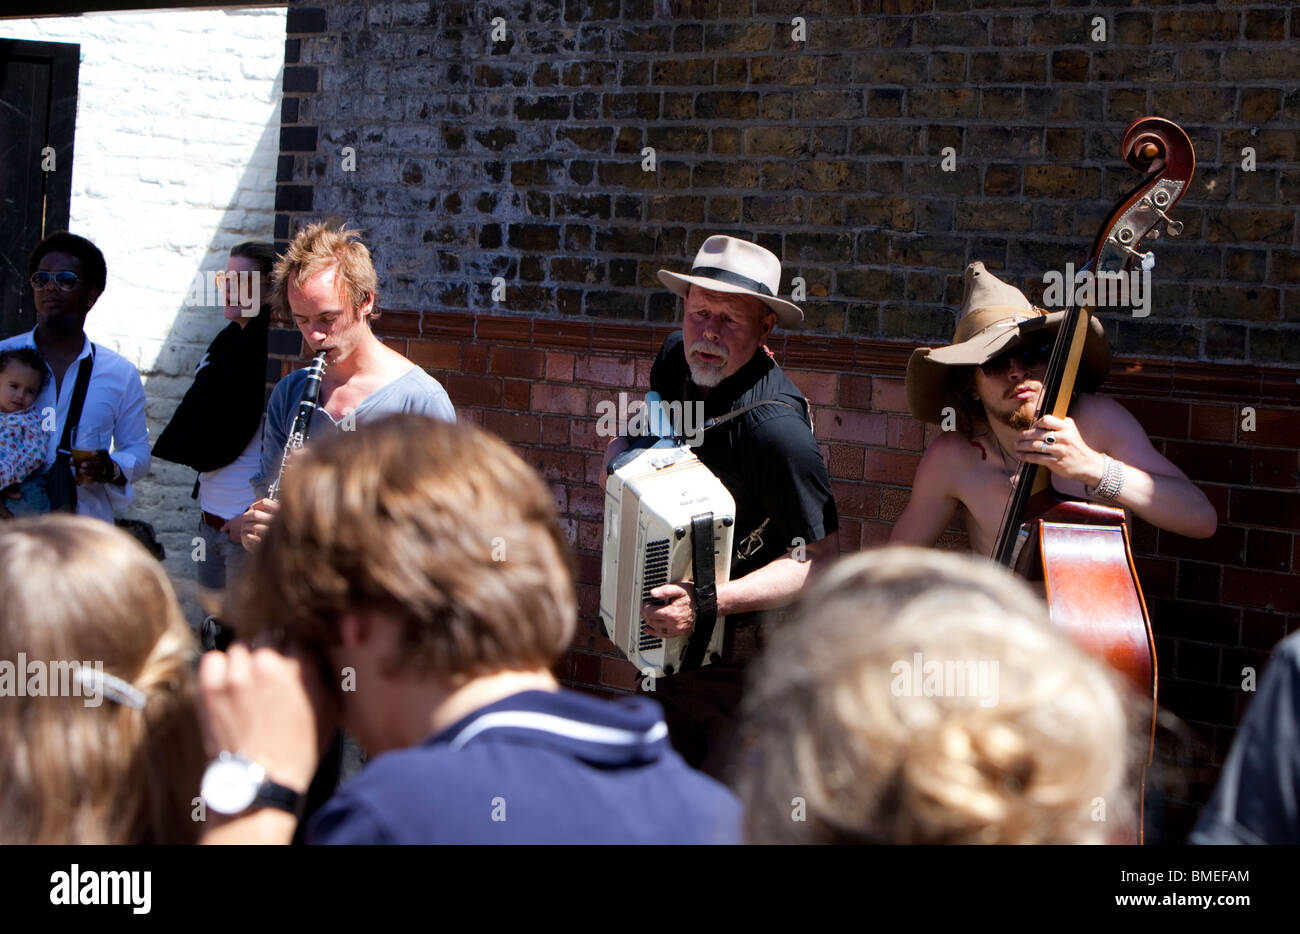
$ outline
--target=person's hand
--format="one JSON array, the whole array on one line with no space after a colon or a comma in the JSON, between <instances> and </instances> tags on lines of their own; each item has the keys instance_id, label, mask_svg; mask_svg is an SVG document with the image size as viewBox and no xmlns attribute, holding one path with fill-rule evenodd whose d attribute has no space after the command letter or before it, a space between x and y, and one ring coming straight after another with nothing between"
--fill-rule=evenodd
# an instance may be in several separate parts
<instances>
[{"instance_id":1,"label":"person's hand","mask_svg":"<svg viewBox=\"0 0 1300 934\"><path fill-rule=\"evenodd\" d=\"M669 638L689 635L694 628L696 603L693 583L682 582L659 586L650 592L651 601L642 606L642 616L650 632L661 637Z\"/></svg>"},{"instance_id":2,"label":"person's hand","mask_svg":"<svg viewBox=\"0 0 1300 934\"><path fill-rule=\"evenodd\" d=\"M1031 428L1022 433L1014 448L1022 460L1044 466L1059 476L1079 482L1087 486L1094 486L1101 481L1104 468L1104 457L1084 442L1073 419L1045 415Z\"/></svg>"},{"instance_id":3,"label":"person's hand","mask_svg":"<svg viewBox=\"0 0 1300 934\"><path fill-rule=\"evenodd\" d=\"M236 544L243 544L243 533L248 521L246 513L234 517L226 521L219 531L228 535L229 539Z\"/></svg>"},{"instance_id":4,"label":"person's hand","mask_svg":"<svg viewBox=\"0 0 1300 934\"><path fill-rule=\"evenodd\" d=\"M240 532L242 545L246 551L253 551L258 547L265 536L272 519L279 508L279 503L269 498L263 498L256 501L239 519L242 520Z\"/></svg>"},{"instance_id":5,"label":"person's hand","mask_svg":"<svg viewBox=\"0 0 1300 934\"><path fill-rule=\"evenodd\" d=\"M101 449L94 452L93 456L85 460L74 461L74 471L78 485L113 482L118 473L118 469L106 449Z\"/></svg>"},{"instance_id":6,"label":"person's hand","mask_svg":"<svg viewBox=\"0 0 1300 934\"><path fill-rule=\"evenodd\" d=\"M198 675L200 715L204 744L210 758L226 751L243 755L262 766L272 780L305 794L318 765L324 738L337 726L337 710L327 698L316 667L296 650L285 654L272 647L251 648L237 641L225 652L211 651L202 655Z\"/></svg>"}]
</instances>

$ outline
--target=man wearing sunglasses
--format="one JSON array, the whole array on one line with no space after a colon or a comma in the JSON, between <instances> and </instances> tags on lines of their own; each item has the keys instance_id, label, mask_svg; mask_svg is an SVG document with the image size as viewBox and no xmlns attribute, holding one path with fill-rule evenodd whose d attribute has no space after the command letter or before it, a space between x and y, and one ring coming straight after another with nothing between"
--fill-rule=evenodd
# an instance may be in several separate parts
<instances>
[{"instance_id":1,"label":"man wearing sunglasses","mask_svg":"<svg viewBox=\"0 0 1300 934\"><path fill-rule=\"evenodd\" d=\"M1173 464L1154 449L1138 421L1116 401L1092 394L1109 370L1110 352L1101 323L1093 317L1085 343L1069 418L1034 417L1052 347L1064 313L1049 314L1032 306L1021 291L999 280L976 261L965 271L965 297L951 346L917 349L909 362L906 380L907 401L914 417L944 429L927 450L917 470L910 501L893 528L891 543L934 545L962 507L973 552L991 553L1014 476L1023 460L1049 468L1054 488L1068 497L1122 506L1159 528L1194 538L1208 538L1217 528L1217 513L1207 497Z\"/></svg>"},{"instance_id":2,"label":"man wearing sunglasses","mask_svg":"<svg viewBox=\"0 0 1300 934\"><path fill-rule=\"evenodd\" d=\"M106 265L102 252L89 240L67 232L55 232L40 242L29 258L28 271L38 318L35 329L0 342L0 350L33 346L45 360L49 376L34 406L43 413L48 437L47 464L76 473L75 512L112 522L114 505L131 502L131 484L147 473L150 464L144 390L139 372L132 363L108 348L91 343L84 331L85 318L106 287ZM71 418L77 384L84 365L87 376L78 414ZM0 497L0 519L10 518L6 497ZM68 448L60 455L60 444L69 421ZM87 452L71 463L71 449Z\"/></svg>"}]
</instances>

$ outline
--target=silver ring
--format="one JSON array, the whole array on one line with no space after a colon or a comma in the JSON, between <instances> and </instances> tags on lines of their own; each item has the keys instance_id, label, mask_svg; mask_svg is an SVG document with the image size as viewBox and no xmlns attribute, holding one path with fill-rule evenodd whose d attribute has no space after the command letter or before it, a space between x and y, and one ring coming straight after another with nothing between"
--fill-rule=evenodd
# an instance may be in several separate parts
<instances>
[{"instance_id":1,"label":"silver ring","mask_svg":"<svg viewBox=\"0 0 1300 934\"><path fill-rule=\"evenodd\" d=\"M1045 436L1044 441L1049 445L1056 443L1056 436L1052 433L1050 433Z\"/></svg>"},{"instance_id":2,"label":"silver ring","mask_svg":"<svg viewBox=\"0 0 1300 934\"><path fill-rule=\"evenodd\" d=\"M1041 452L1045 454L1048 450L1048 444L1046 440L1040 440Z\"/></svg>"}]
</instances>

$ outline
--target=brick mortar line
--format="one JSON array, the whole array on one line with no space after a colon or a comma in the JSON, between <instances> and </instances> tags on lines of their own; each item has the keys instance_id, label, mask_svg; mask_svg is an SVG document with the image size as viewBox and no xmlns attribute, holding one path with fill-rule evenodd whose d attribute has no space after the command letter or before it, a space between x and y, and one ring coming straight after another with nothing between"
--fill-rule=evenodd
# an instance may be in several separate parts
<instances>
[{"instance_id":1,"label":"brick mortar line","mask_svg":"<svg viewBox=\"0 0 1300 934\"><path fill-rule=\"evenodd\" d=\"M1116 356L1116 366L1143 365L1166 370L1170 380L1175 377L1181 363L1186 370L1188 363L1199 369L1219 369L1231 371L1245 371L1244 378L1250 378L1250 370L1260 377L1267 375L1285 376L1292 374L1293 368L1275 363L1253 363L1241 361L1208 361L1196 358L1133 356ZM808 332L800 334L784 334L780 336L787 340L793 338L797 343L830 341L850 343L853 350L862 345L881 347L884 352L908 355L913 347L930 345L924 341L890 339L865 335ZM607 318L588 316L566 316L561 318L524 312L509 312L508 318L569 323L580 326L614 325L652 334L655 329L670 326L662 322L650 323L625 319L612 320ZM395 313L421 315L421 329L424 315L447 315L473 318L476 331L479 318L499 318L507 315L460 309L433 310L390 309ZM857 374L841 369L819 369L806 366L793 368L844 375L858 375L891 378L901 375L907 361L901 359L896 366L897 371ZM636 352L590 346L600 338L593 333L586 353L604 356L637 356ZM1129 396L1137 398L1157 398L1168 397L1173 388L1147 390L1132 388L1125 390ZM434 335L428 338L432 343L464 343L453 338ZM535 343L530 331L530 336L509 343L527 346ZM384 334L382 325L377 329L382 336L406 337ZM540 352L547 352L549 347L533 347ZM1191 397L1191 393L1184 390L1181 395ZM784 357L785 345L778 356ZM477 339L468 342L478 345ZM549 352L572 352L557 350Z\"/></svg>"}]
</instances>

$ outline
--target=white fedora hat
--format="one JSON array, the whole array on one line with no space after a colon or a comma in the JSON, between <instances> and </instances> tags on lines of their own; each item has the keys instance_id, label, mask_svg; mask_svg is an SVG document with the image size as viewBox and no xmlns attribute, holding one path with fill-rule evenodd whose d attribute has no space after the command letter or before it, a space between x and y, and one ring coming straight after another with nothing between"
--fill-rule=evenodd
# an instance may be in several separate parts
<instances>
[{"instance_id":1,"label":"white fedora hat","mask_svg":"<svg viewBox=\"0 0 1300 934\"><path fill-rule=\"evenodd\" d=\"M777 297L781 275L780 261L772 252L754 243L729 236L715 235L706 240L697 254L690 275L684 275L661 269L658 273L659 280L675 294L684 298L692 285L719 292L752 295L763 302L776 313L779 323L786 328L796 326L803 322L803 314L799 306Z\"/></svg>"}]
</instances>

